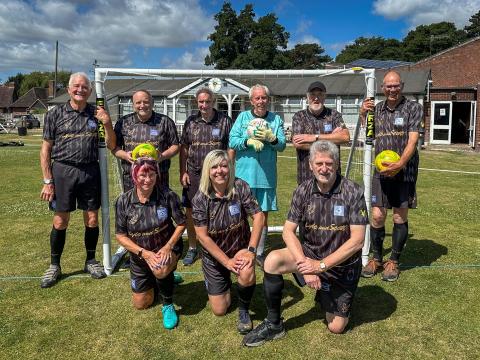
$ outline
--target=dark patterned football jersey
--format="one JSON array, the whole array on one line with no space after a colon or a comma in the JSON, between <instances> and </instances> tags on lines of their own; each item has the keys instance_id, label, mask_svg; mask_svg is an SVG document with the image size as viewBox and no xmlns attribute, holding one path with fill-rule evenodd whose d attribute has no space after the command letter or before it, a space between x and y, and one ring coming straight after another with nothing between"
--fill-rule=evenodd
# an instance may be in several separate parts
<instances>
[{"instance_id":1,"label":"dark patterned football jersey","mask_svg":"<svg viewBox=\"0 0 480 360\"><path fill-rule=\"evenodd\" d=\"M316 255L316 259L322 259L335 251L350 238L350 225L366 225L368 221L368 214L362 188L357 184L337 174L337 178L329 193L320 193L315 179L308 180L299 185L293 194L290 210L287 216L288 221L298 224L304 223L305 229L303 246L307 248L309 252ZM360 251L352 257L360 257Z\"/></svg>"},{"instance_id":2,"label":"dark patterned football jersey","mask_svg":"<svg viewBox=\"0 0 480 360\"><path fill-rule=\"evenodd\" d=\"M327 134L332 133L335 128L347 129L341 114L336 110L324 107L321 113L317 116L310 112L308 109L300 111L294 114L292 121L292 136L303 134ZM312 172L309 167L309 150L296 149L297 157L297 184L300 184L304 181L313 177Z\"/></svg>"},{"instance_id":3,"label":"dark patterned football jersey","mask_svg":"<svg viewBox=\"0 0 480 360\"><path fill-rule=\"evenodd\" d=\"M165 245L170 239L175 230L174 222L178 225L185 224L186 220L179 198L173 191L166 187L160 188L156 187L152 193L149 200L143 205L139 200L135 188L120 195L116 203L116 213L115 230L116 234L125 234L138 245L143 248L150 251L157 251Z\"/></svg>"},{"instance_id":4,"label":"dark patterned football jersey","mask_svg":"<svg viewBox=\"0 0 480 360\"><path fill-rule=\"evenodd\" d=\"M214 110L215 113L213 118L209 123L201 118L200 113L190 116L186 121L183 130L181 140L181 144L188 146L187 167L188 174L195 174L200 175L204 159L210 151L218 149L227 150L228 146L230 130L233 124L231 118L221 112Z\"/></svg>"},{"instance_id":5,"label":"dark patterned football jersey","mask_svg":"<svg viewBox=\"0 0 480 360\"><path fill-rule=\"evenodd\" d=\"M385 101L378 103L375 107L375 156L384 150L392 150L396 152L401 156L408 142L409 132L419 132L423 115L423 109L422 104L403 98L394 110L388 108ZM415 147L415 152L406 165L400 172L391 179L393 180L409 182L415 182L418 174L419 156L417 149ZM375 168L374 176L382 177Z\"/></svg>"},{"instance_id":6,"label":"dark patterned football jersey","mask_svg":"<svg viewBox=\"0 0 480 360\"><path fill-rule=\"evenodd\" d=\"M48 111L45 117L43 135L43 139L53 141L53 145L51 155L51 160L72 164L86 164L98 161L98 121L94 116L95 108L88 104L83 111L79 112L71 107L70 102L67 102Z\"/></svg>"},{"instance_id":7,"label":"dark patterned football jersey","mask_svg":"<svg viewBox=\"0 0 480 360\"><path fill-rule=\"evenodd\" d=\"M158 151L163 152L171 146L180 144L174 121L165 115L153 112L151 117L147 122L142 122L134 112L119 119L116 123L114 129L117 139L117 146L128 152L132 151L138 145L144 143L151 143ZM124 185L127 191L133 187L130 174L131 164L125 160L121 160L124 178ZM168 173L171 162L170 158L159 162L159 168L161 173Z\"/></svg>"},{"instance_id":8,"label":"dark patterned football jersey","mask_svg":"<svg viewBox=\"0 0 480 360\"><path fill-rule=\"evenodd\" d=\"M232 257L241 249L245 249L248 245L250 238L250 228L248 220L248 216L252 216L261 211L257 202L246 182L237 178L234 183L235 193L231 199L224 198L219 198L212 194L208 196L198 191L192 202L192 214L194 225L198 227L207 227L208 234L212 239L228 257Z\"/></svg>"}]
</instances>

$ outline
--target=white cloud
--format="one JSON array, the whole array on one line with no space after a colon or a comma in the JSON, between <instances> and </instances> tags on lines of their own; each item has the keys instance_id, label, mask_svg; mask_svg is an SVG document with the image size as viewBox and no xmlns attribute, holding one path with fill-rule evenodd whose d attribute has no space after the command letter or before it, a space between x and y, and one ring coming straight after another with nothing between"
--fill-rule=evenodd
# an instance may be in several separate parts
<instances>
[{"instance_id":1,"label":"white cloud","mask_svg":"<svg viewBox=\"0 0 480 360\"><path fill-rule=\"evenodd\" d=\"M27 2L19 0L11 0L0 3L0 53L2 57L0 64L0 71L7 71L11 69L34 70L52 70L54 61L55 40L59 41L59 62L61 68L72 70L89 68L95 58L101 64L107 66L129 66L132 62L132 48L145 46L148 55L148 48L180 48L197 41L205 41L209 33L213 30L214 22L212 17L205 13L198 0L103 0L99 1L41 0ZM183 61L188 64L187 56ZM191 62L195 62L192 54Z\"/></svg>"},{"instance_id":2,"label":"white cloud","mask_svg":"<svg viewBox=\"0 0 480 360\"><path fill-rule=\"evenodd\" d=\"M179 69L197 69L212 68L211 66L207 66L203 63L205 58L209 53L208 47L202 47L200 48L195 48L193 52L187 51L178 58L174 60L167 58L162 59L163 66L168 68Z\"/></svg>"},{"instance_id":3,"label":"white cloud","mask_svg":"<svg viewBox=\"0 0 480 360\"><path fill-rule=\"evenodd\" d=\"M415 0L405 0L401 1L395 0L376 0L373 5L374 13L382 16L388 19L396 19L405 18L411 27L415 27L419 25L435 23L444 21L453 22L458 28L462 28L467 24L470 17L480 10L480 0L425 0L421 1Z\"/></svg>"}]
</instances>

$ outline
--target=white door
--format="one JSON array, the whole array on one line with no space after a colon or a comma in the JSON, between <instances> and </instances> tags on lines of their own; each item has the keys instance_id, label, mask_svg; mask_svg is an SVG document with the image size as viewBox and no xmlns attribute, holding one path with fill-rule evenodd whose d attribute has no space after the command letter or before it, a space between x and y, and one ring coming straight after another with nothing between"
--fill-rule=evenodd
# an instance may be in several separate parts
<instances>
[{"instance_id":1,"label":"white door","mask_svg":"<svg viewBox=\"0 0 480 360\"><path fill-rule=\"evenodd\" d=\"M469 146L473 148L475 144L475 133L476 113L476 102L472 100L471 105L470 121L469 130Z\"/></svg>"},{"instance_id":2,"label":"white door","mask_svg":"<svg viewBox=\"0 0 480 360\"><path fill-rule=\"evenodd\" d=\"M431 107L431 123L430 140L431 144L451 144L451 133L452 111L452 101L433 101Z\"/></svg>"}]
</instances>

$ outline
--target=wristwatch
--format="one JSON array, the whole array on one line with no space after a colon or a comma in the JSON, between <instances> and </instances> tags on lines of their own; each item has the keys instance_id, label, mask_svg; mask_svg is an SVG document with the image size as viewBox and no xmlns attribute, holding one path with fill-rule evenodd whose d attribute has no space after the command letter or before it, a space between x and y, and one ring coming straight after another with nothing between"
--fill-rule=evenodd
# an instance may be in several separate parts
<instances>
[{"instance_id":1,"label":"wristwatch","mask_svg":"<svg viewBox=\"0 0 480 360\"><path fill-rule=\"evenodd\" d=\"M52 184L54 183L53 179L45 179L44 177L43 182L43 184L47 185Z\"/></svg>"},{"instance_id":2,"label":"wristwatch","mask_svg":"<svg viewBox=\"0 0 480 360\"><path fill-rule=\"evenodd\" d=\"M319 269L320 273L322 273L326 271L327 270L327 266L326 265L322 260L319 265Z\"/></svg>"},{"instance_id":3,"label":"wristwatch","mask_svg":"<svg viewBox=\"0 0 480 360\"><path fill-rule=\"evenodd\" d=\"M249 246L248 249L248 251L254 254L256 254L256 248L252 246Z\"/></svg>"},{"instance_id":4,"label":"wristwatch","mask_svg":"<svg viewBox=\"0 0 480 360\"><path fill-rule=\"evenodd\" d=\"M315 141L318 141L319 139L319 134L316 134L315 137Z\"/></svg>"},{"instance_id":5,"label":"wristwatch","mask_svg":"<svg viewBox=\"0 0 480 360\"><path fill-rule=\"evenodd\" d=\"M141 248L140 249L137 253L137 256L142 259L143 259L142 254L143 256L143 250L145 249Z\"/></svg>"}]
</instances>

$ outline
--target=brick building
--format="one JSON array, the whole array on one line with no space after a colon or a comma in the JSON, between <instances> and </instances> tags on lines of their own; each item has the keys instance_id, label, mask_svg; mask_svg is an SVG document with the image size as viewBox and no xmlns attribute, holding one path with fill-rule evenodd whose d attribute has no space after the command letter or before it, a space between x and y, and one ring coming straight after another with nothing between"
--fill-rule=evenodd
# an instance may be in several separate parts
<instances>
[{"instance_id":1,"label":"brick building","mask_svg":"<svg viewBox=\"0 0 480 360\"><path fill-rule=\"evenodd\" d=\"M396 68L402 70L430 70L431 79L428 83L425 105L425 142L432 144L465 144L480 152L480 107L477 103L480 99L480 37L476 37L461 44L443 51L413 64Z\"/></svg>"}]
</instances>

